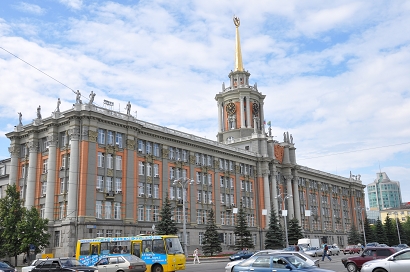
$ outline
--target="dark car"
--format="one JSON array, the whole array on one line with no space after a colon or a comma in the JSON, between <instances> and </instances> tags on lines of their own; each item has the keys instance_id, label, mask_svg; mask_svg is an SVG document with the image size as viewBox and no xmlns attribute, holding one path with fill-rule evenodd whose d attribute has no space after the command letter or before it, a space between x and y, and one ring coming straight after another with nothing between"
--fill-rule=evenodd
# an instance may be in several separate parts
<instances>
[{"instance_id":1,"label":"dark car","mask_svg":"<svg viewBox=\"0 0 410 272\"><path fill-rule=\"evenodd\" d=\"M377 259L382 259L387 257L393 254L398 251L396 248L390 247L367 247L360 256L346 258L342 258L342 262L349 272L356 272L362 268L362 266L365 262Z\"/></svg>"},{"instance_id":2,"label":"dark car","mask_svg":"<svg viewBox=\"0 0 410 272\"><path fill-rule=\"evenodd\" d=\"M232 261L244 259L247 259L252 256L255 252L250 251L246 250L241 250L243 251L240 251L230 256L229 259Z\"/></svg>"},{"instance_id":3,"label":"dark car","mask_svg":"<svg viewBox=\"0 0 410 272\"><path fill-rule=\"evenodd\" d=\"M17 269L15 268L3 261L0 261L0 271L9 272L17 272Z\"/></svg>"},{"instance_id":4,"label":"dark car","mask_svg":"<svg viewBox=\"0 0 410 272\"><path fill-rule=\"evenodd\" d=\"M98 272L98 269L94 267L86 266L84 265L74 258L70 257L66 257L68 258L50 258L42 261L34 267L31 271L32 272L47 272L51 271L56 272Z\"/></svg>"}]
</instances>

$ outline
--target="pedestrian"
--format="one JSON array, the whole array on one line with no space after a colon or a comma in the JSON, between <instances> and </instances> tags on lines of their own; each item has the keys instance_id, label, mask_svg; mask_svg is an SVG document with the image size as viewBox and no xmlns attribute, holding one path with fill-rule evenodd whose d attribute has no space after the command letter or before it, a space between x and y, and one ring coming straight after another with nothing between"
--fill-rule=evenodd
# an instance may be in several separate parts
<instances>
[{"instance_id":1,"label":"pedestrian","mask_svg":"<svg viewBox=\"0 0 410 272\"><path fill-rule=\"evenodd\" d=\"M327 257L331 262L332 260L328 254L328 246L325 242L323 249L324 250L323 253L322 257L322 261L324 261L325 257L327 256Z\"/></svg>"},{"instance_id":2,"label":"pedestrian","mask_svg":"<svg viewBox=\"0 0 410 272\"><path fill-rule=\"evenodd\" d=\"M199 257L199 250L200 249L196 248L193 253L194 258L193 263L194 265L196 260L198 263L199 264L200 264Z\"/></svg>"},{"instance_id":3,"label":"pedestrian","mask_svg":"<svg viewBox=\"0 0 410 272\"><path fill-rule=\"evenodd\" d=\"M296 243L294 246L295 251L300 251L300 249L298 245Z\"/></svg>"}]
</instances>

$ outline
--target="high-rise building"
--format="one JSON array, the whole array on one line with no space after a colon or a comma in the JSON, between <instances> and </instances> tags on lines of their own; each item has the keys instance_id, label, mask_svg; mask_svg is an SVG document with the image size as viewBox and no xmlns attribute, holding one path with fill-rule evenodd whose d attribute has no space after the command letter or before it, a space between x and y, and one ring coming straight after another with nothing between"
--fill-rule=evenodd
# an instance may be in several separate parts
<instances>
[{"instance_id":1,"label":"high-rise building","mask_svg":"<svg viewBox=\"0 0 410 272\"><path fill-rule=\"evenodd\" d=\"M250 73L243 68L239 36L239 20L236 18L236 54L234 70L229 73L229 84L216 94L218 122L216 141L139 120L127 113L114 112L112 102L106 101L104 107L99 107L90 102L84 104L78 91L73 108L61 112L57 109L51 117L41 118L41 114L30 124L16 126L15 130L6 134L10 141L11 160L9 166L8 183L18 185L25 207L37 206L43 217L49 219L49 230L52 235L51 246L45 250L59 256L72 256L77 239L104 236L117 236L134 235L152 231L152 225L160 220L159 215L164 199L168 195L174 208L174 218L182 235L183 221L186 223L188 252L200 246L203 239L209 210L213 208L224 251L231 250L235 242L234 234L236 214L239 204L244 210L256 249L262 249L272 207L282 220L298 219L306 237L327 239L327 243L347 244L347 233L353 224L359 230L364 204L364 186L359 177L342 177L297 164L295 143L292 134L284 132L282 141L273 140L270 127L265 131L264 102L265 96L258 89L257 84L250 84Z\"/></svg>"},{"instance_id":2,"label":"high-rise building","mask_svg":"<svg viewBox=\"0 0 410 272\"><path fill-rule=\"evenodd\" d=\"M369 205L371 211L372 210L380 211L382 210L394 208L398 208L401 206L402 202L400 187L400 183L397 181L391 181L385 172L377 172L377 177L374 182L367 185Z\"/></svg>"}]
</instances>

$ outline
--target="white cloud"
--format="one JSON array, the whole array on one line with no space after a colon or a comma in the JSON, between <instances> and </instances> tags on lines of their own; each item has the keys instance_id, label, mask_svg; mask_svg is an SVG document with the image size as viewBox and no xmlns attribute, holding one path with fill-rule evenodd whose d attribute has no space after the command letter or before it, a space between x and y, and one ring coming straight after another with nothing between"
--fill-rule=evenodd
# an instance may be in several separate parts
<instances>
[{"instance_id":1,"label":"white cloud","mask_svg":"<svg viewBox=\"0 0 410 272\"><path fill-rule=\"evenodd\" d=\"M14 8L24 12L33 14L38 15L42 15L46 12L45 9L44 9L39 6L35 4L31 4L26 2L20 2L16 4L14 4Z\"/></svg>"},{"instance_id":2,"label":"white cloud","mask_svg":"<svg viewBox=\"0 0 410 272\"><path fill-rule=\"evenodd\" d=\"M64 5L68 6L68 7L73 9L78 10L82 8L83 2L82 0L60 0L58 1Z\"/></svg>"}]
</instances>

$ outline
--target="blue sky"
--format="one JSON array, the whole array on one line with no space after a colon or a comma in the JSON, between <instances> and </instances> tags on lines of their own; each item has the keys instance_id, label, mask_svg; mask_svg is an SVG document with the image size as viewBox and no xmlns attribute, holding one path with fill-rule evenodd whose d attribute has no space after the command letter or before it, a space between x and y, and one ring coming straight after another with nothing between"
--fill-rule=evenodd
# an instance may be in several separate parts
<instances>
[{"instance_id":1,"label":"blue sky","mask_svg":"<svg viewBox=\"0 0 410 272\"><path fill-rule=\"evenodd\" d=\"M257 82L259 91L265 94L265 119L272 122L273 133L281 141L284 130L292 133L297 149L298 164L346 177L350 174L360 175L364 185L373 182L380 167L392 180L401 182L403 201L410 201L410 31L410 1L320 1L278 1L268 0L242 1L216 0L180 1L176 0L128 1L38 0L27 1L2 0L0 12L0 99L0 159L8 158L9 140L3 135L18 124L18 111L23 113L23 125L31 122L36 116L36 107L42 105L42 116L49 116L56 106L57 98L62 99L61 110L69 109L75 100L74 90L80 89L86 102L91 91L96 92L95 103L101 106L105 98L115 103L114 108L123 112L128 99L132 104L132 110L139 119L180 130L214 140L217 132L217 109L214 97L228 81L228 74L234 67L234 52L235 30L232 17L235 13L241 20L240 32L244 68L251 73L251 85ZM68 86L64 86L11 55L8 51Z\"/></svg>"}]
</instances>

